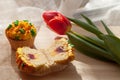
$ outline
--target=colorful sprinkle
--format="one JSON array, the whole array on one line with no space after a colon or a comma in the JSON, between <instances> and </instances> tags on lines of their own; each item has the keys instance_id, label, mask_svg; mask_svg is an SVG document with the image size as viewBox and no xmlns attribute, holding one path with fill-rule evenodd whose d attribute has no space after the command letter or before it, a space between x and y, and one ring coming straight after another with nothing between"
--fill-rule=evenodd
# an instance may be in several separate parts
<instances>
[{"instance_id":1,"label":"colorful sprinkle","mask_svg":"<svg viewBox=\"0 0 120 80\"><path fill-rule=\"evenodd\" d=\"M32 28L30 31L32 36L35 36L36 34L36 33Z\"/></svg>"},{"instance_id":2,"label":"colorful sprinkle","mask_svg":"<svg viewBox=\"0 0 120 80\"><path fill-rule=\"evenodd\" d=\"M18 27L19 22L17 19L14 23L16 27L17 25Z\"/></svg>"},{"instance_id":3,"label":"colorful sprinkle","mask_svg":"<svg viewBox=\"0 0 120 80\"><path fill-rule=\"evenodd\" d=\"M9 29L13 26L10 24L8 24L10 25L6 28Z\"/></svg>"},{"instance_id":4,"label":"colorful sprinkle","mask_svg":"<svg viewBox=\"0 0 120 80\"><path fill-rule=\"evenodd\" d=\"M28 54L28 57L31 59L35 59L35 56L32 54Z\"/></svg>"},{"instance_id":5,"label":"colorful sprinkle","mask_svg":"<svg viewBox=\"0 0 120 80\"><path fill-rule=\"evenodd\" d=\"M23 35L25 32L26 31L22 28L20 28L19 30Z\"/></svg>"}]
</instances>

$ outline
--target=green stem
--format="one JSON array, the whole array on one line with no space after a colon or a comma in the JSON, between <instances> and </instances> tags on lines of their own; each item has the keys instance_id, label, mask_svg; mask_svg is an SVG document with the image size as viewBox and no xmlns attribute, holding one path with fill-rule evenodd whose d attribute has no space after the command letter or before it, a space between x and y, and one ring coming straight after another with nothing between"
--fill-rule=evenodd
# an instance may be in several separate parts
<instances>
[{"instance_id":1,"label":"green stem","mask_svg":"<svg viewBox=\"0 0 120 80\"><path fill-rule=\"evenodd\" d=\"M67 34L69 39L73 45L74 45L76 49L83 49L87 51L85 52L90 52L94 54L88 54L91 56L97 55L98 58L99 56L105 59L109 60L114 61L114 60L110 53L109 53L103 49L100 48L94 45L83 39L83 37L81 36L77 37L79 36L77 35L72 32L68 32Z\"/></svg>"}]
</instances>

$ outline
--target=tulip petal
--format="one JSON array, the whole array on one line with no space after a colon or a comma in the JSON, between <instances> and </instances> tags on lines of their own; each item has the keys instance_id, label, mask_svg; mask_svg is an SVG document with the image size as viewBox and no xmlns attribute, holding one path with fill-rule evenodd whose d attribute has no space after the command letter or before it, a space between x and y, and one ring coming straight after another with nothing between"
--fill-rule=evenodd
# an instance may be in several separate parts
<instances>
[{"instance_id":1,"label":"tulip petal","mask_svg":"<svg viewBox=\"0 0 120 80\"><path fill-rule=\"evenodd\" d=\"M67 25L71 28L71 26L72 26L70 22L66 17L61 14L62 19L66 24Z\"/></svg>"},{"instance_id":2,"label":"tulip petal","mask_svg":"<svg viewBox=\"0 0 120 80\"><path fill-rule=\"evenodd\" d=\"M61 35L64 35L65 34L67 30L66 31L66 26L68 26L64 23L65 22L58 19L52 19L48 24L50 28L51 29L55 32Z\"/></svg>"},{"instance_id":3,"label":"tulip petal","mask_svg":"<svg viewBox=\"0 0 120 80\"><path fill-rule=\"evenodd\" d=\"M58 13L51 11L47 11L43 13L43 17L46 23L48 24L48 22L56 16L58 16Z\"/></svg>"}]
</instances>

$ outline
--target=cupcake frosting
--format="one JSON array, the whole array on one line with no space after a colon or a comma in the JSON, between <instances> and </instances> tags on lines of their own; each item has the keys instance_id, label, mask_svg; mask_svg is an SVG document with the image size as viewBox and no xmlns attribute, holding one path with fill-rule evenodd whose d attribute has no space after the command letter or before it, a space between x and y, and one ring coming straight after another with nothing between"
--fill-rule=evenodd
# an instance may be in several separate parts
<instances>
[{"instance_id":1,"label":"cupcake frosting","mask_svg":"<svg viewBox=\"0 0 120 80\"><path fill-rule=\"evenodd\" d=\"M36 36L36 29L32 23L31 23L27 20L23 20L19 21L21 20L17 20L13 22L12 23L11 25L10 23L6 30L6 35L10 38L14 40L27 40L32 38Z\"/></svg>"}]
</instances>

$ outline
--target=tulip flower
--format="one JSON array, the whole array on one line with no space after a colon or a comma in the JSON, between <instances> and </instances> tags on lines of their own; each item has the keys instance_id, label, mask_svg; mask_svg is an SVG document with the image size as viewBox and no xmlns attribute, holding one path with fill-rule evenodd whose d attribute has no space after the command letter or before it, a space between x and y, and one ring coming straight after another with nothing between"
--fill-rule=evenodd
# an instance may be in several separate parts
<instances>
[{"instance_id":1,"label":"tulip flower","mask_svg":"<svg viewBox=\"0 0 120 80\"><path fill-rule=\"evenodd\" d=\"M57 33L57 34L64 35L69 31L70 31L71 27L71 24L69 20L64 16L60 13L55 11L47 11L43 13L43 18L46 23L50 29Z\"/></svg>"}]
</instances>

